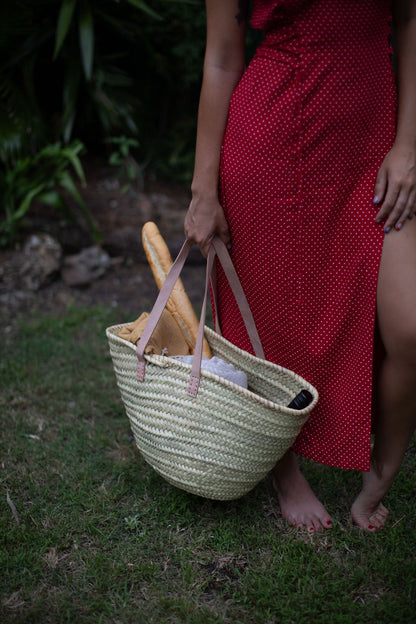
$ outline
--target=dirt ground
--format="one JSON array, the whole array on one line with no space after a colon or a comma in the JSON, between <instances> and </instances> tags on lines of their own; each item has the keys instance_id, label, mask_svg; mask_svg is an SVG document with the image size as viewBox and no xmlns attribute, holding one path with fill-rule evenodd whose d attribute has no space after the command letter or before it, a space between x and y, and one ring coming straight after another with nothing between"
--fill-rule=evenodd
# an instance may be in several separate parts
<instances>
[{"instance_id":1,"label":"dirt ground","mask_svg":"<svg viewBox=\"0 0 416 624\"><path fill-rule=\"evenodd\" d=\"M112 266L105 274L82 287L73 287L65 283L59 270L47 283L37 290L24 288L19 277L19 256L26 237L35 232L47 232L58 240L63 250L63 257L75 254L94 243L78 215L77 223L63 223L61 216L39 206L30 212L20 248L0 250L0 315L10 320L23 314L29 314L36 310L64 313L68 305L72 303L90 306L102 305L120 310L120 322L130 320L152 305L158 292L141 244L141 226L148 220L155 220L174 258L184 240L183 221L189 200L189 190L183 185L163 182L150 177L142 187L125 189L114 168L86 164L87 186L79 189L98 226L103 238L101 246L111 256ZM192 302L198 307L202 298L204 271L203 259L195 246L183 273L182 279Z\"/></svg>"}]
</instances>

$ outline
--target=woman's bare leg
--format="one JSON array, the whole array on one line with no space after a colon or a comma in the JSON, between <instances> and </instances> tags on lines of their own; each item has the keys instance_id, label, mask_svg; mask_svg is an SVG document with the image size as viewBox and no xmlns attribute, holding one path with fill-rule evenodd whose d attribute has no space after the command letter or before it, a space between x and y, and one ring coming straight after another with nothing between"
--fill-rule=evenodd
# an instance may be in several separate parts
<instances>
[{"instance_id":1,"label":"woman's bare leg","mask_svg":"<svg viewBox=\"0 0 416 624\"><path fill-rule=\"evenodd\" d=\"M405 453L416 427L416 219L407 223L400 232L393 231L386 236L383 248L378 284L377 311L379 329L386 353L380 372L378 383L378 407L375 426L375 441L372 453L370 471L363 474L363 487L351 509L352 518L362 528L372 531L383 527L388 513L381 501L391 486L399 470Z\"/></svg>"},{"instance_id":2,"label":"woman's bare leg","mask_svg":"<svg viewBox=\"0 0 416 624\"><path fill-rule=\"evenodd\" d=\"M295 455L290 449L277 464L272 473L273 484L278 496L282 515L292 526L303 527L307 528L310 532L332 527L332 521L330 516L315 495L300 470Z\"/></svg>"}]
</instances>

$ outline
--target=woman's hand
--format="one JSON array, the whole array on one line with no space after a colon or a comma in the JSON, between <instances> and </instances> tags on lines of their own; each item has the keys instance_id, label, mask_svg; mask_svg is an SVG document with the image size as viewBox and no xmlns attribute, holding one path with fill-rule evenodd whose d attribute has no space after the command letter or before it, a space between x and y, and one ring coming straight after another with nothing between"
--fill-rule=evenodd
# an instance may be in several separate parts
<instances>
[{"instance_id":1,"label":"woman's hand","mask_svg":"<svg viewBox=\"0 0 416 624\"><path fill-rule=\"evenodd\" d=\"M213 238L217 234L228 247L230 243L230 235L228 225L222 208L217 197L207 198L198 197L194 195L192 199L185 218L185 232L186 236L199 246L202 253L206 258Z\"/></svg>"},{"instance_id":2,"label":"woman's hand","mask_svg":"<svg viewBox=\"0 0 416 624\"><path fill-rule=\"evenodd\" d=\"M380 209L376 217L377 223L385 220L384 229L387 234L393 227L400 231L406 219L413 218L416 211L416 146L404 143L396 142L385 158L380 168L376 182L374 202Z\"/></svg>"}]
</instances>

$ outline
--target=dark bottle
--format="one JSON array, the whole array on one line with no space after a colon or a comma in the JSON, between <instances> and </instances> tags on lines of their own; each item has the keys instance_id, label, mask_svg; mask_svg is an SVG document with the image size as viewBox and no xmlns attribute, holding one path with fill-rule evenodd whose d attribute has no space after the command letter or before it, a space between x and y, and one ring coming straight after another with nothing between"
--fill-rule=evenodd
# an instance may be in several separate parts
<instances>
[{"instance_id":1,"label":"dark bottle","mask_svg":"<svg viewBox=\"0 0 416 624\"><path fill-rule=\"evenodd\" d=\"M302 390L290 403L287 407L294 409L299 410L303 409L308 406L311 402L313 398L312 394L306 390Z\"/></svg>"}]
</instances>

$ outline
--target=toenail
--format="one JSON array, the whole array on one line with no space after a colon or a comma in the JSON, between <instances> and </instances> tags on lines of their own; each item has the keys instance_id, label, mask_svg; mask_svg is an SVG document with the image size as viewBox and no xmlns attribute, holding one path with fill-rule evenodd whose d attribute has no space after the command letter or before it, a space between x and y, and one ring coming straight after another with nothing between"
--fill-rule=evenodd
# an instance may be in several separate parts
<instances>
[{"instance_id":1,"label":"toenail","mask_svg":"<svg viewBox=\"0 0 416 624\"><path fill-rule=\"evenodd\" d=\"M372 525L368 525L367 529L368 528L370 530L375 530L375 527Z\"/></svg>"},{"instance_id":2,"label":"toenail","mask_svg":"<svg viewBox=\"0 0 416 624\"><path fill-rule=\"evenodd\" d=\"M309 527L308 531L309 529L309 532L314 532L314 528L313 527Z\"/></svg>"},{"instance_id":3,"label":"toenail","mask_svg":"<svg viewBox=\"0 0 416 624\"><path fill-rule=\"evenodd\" d=\"M329 520L326 522L327 526L332 526L332 522Z\"/></svg>"}]
</instances>

